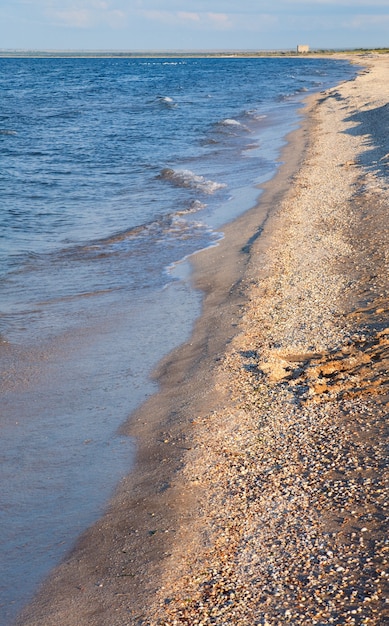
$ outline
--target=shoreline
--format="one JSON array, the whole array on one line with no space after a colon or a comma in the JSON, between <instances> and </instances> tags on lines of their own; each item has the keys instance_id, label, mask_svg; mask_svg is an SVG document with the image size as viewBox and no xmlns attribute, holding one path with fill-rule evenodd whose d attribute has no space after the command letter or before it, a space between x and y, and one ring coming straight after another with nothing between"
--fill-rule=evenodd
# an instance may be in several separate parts
<instances>
[{"instance_id":1,"label":"shoreline","mask_svg":"<svg viewBox=\"0 0 389 626\"><path fill-rule=\"evenodd\" d=\"M217 589L210 581L210 568L218 572L218 588L226 606L226 565L235 570L229 579L235 589L243 589L236 577L241 568L249 583L249 524L252 537L261 536L255 525L265 509L259 509L243 530L241 515L247 516L247 501L237 480L255 474L246 454L254 458L253 440L257 440L256 424L260 415L266 415L264 396L276 403L283 418L295 391L285 390L289 363L298 363L304 381L298 384L309 389L318 385L305 362L320 368L324 352L334 349L356 324L348 322L339 330L333 323L335 301L338 316L344 315L345 290L329 281L323 283L323 298L305 316L305 325L316 319L315 333L308 338L296 326L296 314L289 316L290 328L281 323L279 311L272 317L273 300L281 294L280 309L286 292L277 264L290 262L289 272L297 266L291 263L301 228L294 229L290 244L282 238L293 219L293 197L304 191L303 177L313 153L320 106L333 101L336 115L340 113L336 94L343 89L352 90L352 80L310 99L301 125L288 139L281 158L284 162L274 178L265 184L258 205L225 228L225 236L218 246L201 252L193 258L195 287L204 291L203 312L188 343L169 354L155 372L161 390L149 399L121 430L141 441L135 472L121 482L105 516L83 535L68 559L53 572L33 602L22 613L16 624L72 625L191 623L204 610L203 623L221 623L229 614L221 612L217 622L206 621L221 603L217 593L204 595L204 589ZM318 288L306 277L287 294L300 312L307 309L303 287ZM263 610L259 622L252 621L262 610L245 595L246 615L236 613L236 624L264 623ZM346 248L345 225L351 213L334 214L334 207L326 220L338 228L340 223L342 236L332 249ZM344 197L355 183L354 164L341 163L348 185ZM343 260L342 272L356 287L362 280L351 277L356 268ZM288 360L284 358L285 346L268 349L269 337L276 332L280 346L288 339ZM294 352L310 352L303 360L289 361L292 345ZM248 563L239 562L237 548L243 546ZM253 389L262 388L262 400L252 398ZM348 289L349 309L357 297ZM221 506L230 517L224 518L217 513ZM313 225L313 235L325 236ZM323 262L316 249L314 261ZM246 495L254 496L247 483ZM243 611L232 602L231 610ZM223 534L223 557L219 541ZM256 505L263 506L257 493ZM320 402L308 405L322 408ZM192 597L184 599L190 588Z\"/></svg>"}]
</instances>

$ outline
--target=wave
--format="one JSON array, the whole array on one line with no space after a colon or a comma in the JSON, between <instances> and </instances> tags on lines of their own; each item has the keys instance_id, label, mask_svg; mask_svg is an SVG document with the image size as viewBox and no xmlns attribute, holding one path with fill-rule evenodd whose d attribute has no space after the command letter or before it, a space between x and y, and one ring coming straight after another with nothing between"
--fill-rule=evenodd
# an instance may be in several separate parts
<instances>
[{"instance_id":1,"label":"wave","mask_svg":"<svg viewBox=\"0 0 389 626\"><path fill-rule=\"evenodd\" d=\"M298 88L291 92L286 93L282 93L278 96L277 101L279 102L283 102L292 99L300 94L309 92L308 88L304 86L302 86Z\"/></svg>"},{"instance_id":2,"label":"wave","mask_svg":"<svg viewBox=\"0 0 389 626\"><path fill-rule=\"evenodd\" d=\"M164 105L168 107L175 107L177 106L175 102L174 103L174 99L168 96L159 96L157 99L161 105Z\"/></svg>"},{"instance_id":3,"label":"wave","mask_svg":"<svg viewBox=\"0 0 389 626\"><path fill-rule=\"evenodd\" d=\"M80 110L70 110L66 111L62 111L55 113L49 113L43 117L47 119L56 118L63 119L68 120L66 119L71 119L79 117L82 113Z\"/></svg>"},{"instance_id":4,"label":"wave","mask_svg":"<svg viewBox=\"0 0 389 626\"><path fill-rule=\"evenodd\" d=\"M206 179L205 177L197 175L189 170L176 170L169 168L164 168L161 172L158 177L168 181L178 187L195 189L209 195L222 188L226 188L226 184Z\"/></svg>"},{"instance_id":5,"label":"wave","mask_svg":"<svg viewBox=\"0 0 389 626\"><path fill-rule=\"evenodd\" d=\"M194 213L203 209L207 206L206 204L201 202L198 200L193 200L195 201L191 202L188 208L182 210L178 210L176 213L177 216L180 216L185 215L190 213Z\"/></svg>"},{"instance_id":6,"label":"wave","mask_svg":"<svg viewBox=\"0 0 389 626\"><path fill-rule=\"evenodd\" d=\"M242 132L247 133L251 132L248 126L237 120L233 118L226 118L216 123L215 130L219 133L223 133L229 135L236 135L242 133Z\"/></svg>"},{"instance_id":7,"label":"wave","mask_svg":"<svg viewBox=\"0 0 389 626\"><path fill-rule=\"evenodd\" d=\"M249 128L239 121L233 118L227 118L219 122L219 126L239 129L250 132Z\"/></svg>"},{"instance_id":8,"label":"wave","mask_svg":"<svg viewBox=\"0 0 389 626\"><path fill-rule=\"evenodd\" d=\"M248 144L242 148L243 153L244 152L257 149L261 146L260 145L257 141L256 143L252 143Z\"/></svg>"},{"instance_id":9,"label":"wave","mask_svg":"<svg viewBox=\"0 0 389 626\"><path fill-rule=\"evenodd\" d=\"M49 257L52 265L56 262L71 259L85 259L107 257L117 253L122 254L125 250L129 251L135 242L159 240L170 236L187 239L188 234L197 231L208 231L209 227L203 223L185 219L186 215L192 214L205 209L207 205L198 200L194 200L186 207L159 217L149 222L133 226L123 231L115 232L101 238L59 249L55 251L43 252L28 251L27 258L32 262L46 264Z\"/></svg>"},{"instance_id":10,"label":"wave","mask_svg":"<svg viewBox=\"0 0 389 626\"><path fill-rule=\"evenodd\" d=\"M258 110L252 109L253 110L249 110L245 111L245 116L249 117L248 118L256 121L260 121L265 119L269 116L268 115L260 112Z\"/></svg>"},{"instance_id":11,"label":"wave","mask_svg":"<svg viewBox=\"0 0 389 626\"><path fill-rule=\"evenodd\" d=\"M219 122L223 125L228 126L241 126L242 124L238 121L234 119L226 118L228 119L225 119L221 122Z\"/></svg>"}]
</instances>

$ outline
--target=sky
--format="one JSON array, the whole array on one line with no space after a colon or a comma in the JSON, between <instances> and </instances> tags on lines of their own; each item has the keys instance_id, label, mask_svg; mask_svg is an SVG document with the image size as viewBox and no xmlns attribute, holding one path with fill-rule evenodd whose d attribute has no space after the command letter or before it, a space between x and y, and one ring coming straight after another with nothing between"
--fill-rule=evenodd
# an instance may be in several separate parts
<instances>
[{"instance_id":1,"label":"sky","mask_svg":"<svg viewBox=\"0 0 389 626\"><path fill-rule=\"evenodd\" d=\"M81 50L265 50L295 49L297 44L306 44L313 48L364 48L389 47L389 0L10 0L0 0L0 49Z\"/></svg>"}]
</instances>

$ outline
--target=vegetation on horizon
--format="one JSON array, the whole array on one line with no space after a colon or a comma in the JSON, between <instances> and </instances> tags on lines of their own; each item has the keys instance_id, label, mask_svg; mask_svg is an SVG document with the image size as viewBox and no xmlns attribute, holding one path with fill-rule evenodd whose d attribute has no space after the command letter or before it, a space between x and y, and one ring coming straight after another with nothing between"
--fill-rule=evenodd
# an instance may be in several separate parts
<instances>
[{"instance_id":1,"label":"vegetation on horizon","mask_svg":"<svg viewBox=\"0 0 389 626\"><path fill-rule=\"evenodd\" d=\"M46 50L0 49L0 57L12 57L23 58L27 57L36 58L75 58L79 57L84 58L119 58L123 57L127 58L152 57L150 58L177 57L256 57L287 56L306 57L319 55L350 54L367 54L372 53L385 54L389 53L389 48L355 48L353 49L311 49L307 52L302 53L295 50L209 50L171 50L149 51L105 50Z\"/></svg>"}]
</instances>

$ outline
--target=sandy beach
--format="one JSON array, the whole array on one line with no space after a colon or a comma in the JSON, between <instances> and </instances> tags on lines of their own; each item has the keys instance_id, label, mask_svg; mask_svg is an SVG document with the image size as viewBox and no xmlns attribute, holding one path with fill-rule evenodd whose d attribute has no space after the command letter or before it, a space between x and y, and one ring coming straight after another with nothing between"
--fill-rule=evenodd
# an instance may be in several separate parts
<instances>
[{"instance_id":1,"label":"sandy beach","mask_svg":"<svg viewBox=\"0 0 389 626\"><path fill-rule=\"evenodd\" d=\"M151 397L123 427L123 432L135 437L139 445L136 469L119 485L104 517L82 536L70 555L51 575L16 622L17 626L234 625L389 624L387 519L388 486L386 437L389 396L388 246L389 166L389 55L355 56L361 68L358 78L307 99L301 127L290 136L277 176L265 185L258 206L227 226L221 243L193 257L193 282L204 294L203 314L196 324L190 341L168 356L155 373L161 392Z\"/></svg>"}]
</instances>

